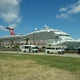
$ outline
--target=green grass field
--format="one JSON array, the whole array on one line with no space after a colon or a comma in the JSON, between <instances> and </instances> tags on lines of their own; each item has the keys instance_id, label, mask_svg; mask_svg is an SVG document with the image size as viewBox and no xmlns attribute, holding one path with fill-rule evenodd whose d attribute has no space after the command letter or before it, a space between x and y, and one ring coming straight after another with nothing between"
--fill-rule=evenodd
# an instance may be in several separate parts
<instances>
[{"instance_id":1,"label":"green grass field","mask_svg":"<svg viewBox=\"0 0 80 80\"><path fill-rule=\"evenodd\" d=\"M55 56L39 55L31 55L27 54L29 55L24 54L20 55L22 54L7 54L3 53L2 55L0 52L0 80L80 80L80 58L63 57Z\"/></svg>"}]
</instances>

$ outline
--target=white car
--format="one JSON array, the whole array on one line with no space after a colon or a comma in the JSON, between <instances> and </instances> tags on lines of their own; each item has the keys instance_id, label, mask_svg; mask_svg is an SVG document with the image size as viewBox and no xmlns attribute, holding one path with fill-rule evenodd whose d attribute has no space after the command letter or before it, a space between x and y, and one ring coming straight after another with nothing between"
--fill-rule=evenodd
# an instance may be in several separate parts
<instances>
[{"instance_id":1,"label":"white car","mask_svg":"<svg viewBox=\"0 0 80 80\"><path fill-rule=\"evenodd\" d=\"M48 47L50 48L46 48L45 53L51 54L56 53L60 54L64 54L65 50L60 48L52 48Z\"/></svg>"}]
</instances>

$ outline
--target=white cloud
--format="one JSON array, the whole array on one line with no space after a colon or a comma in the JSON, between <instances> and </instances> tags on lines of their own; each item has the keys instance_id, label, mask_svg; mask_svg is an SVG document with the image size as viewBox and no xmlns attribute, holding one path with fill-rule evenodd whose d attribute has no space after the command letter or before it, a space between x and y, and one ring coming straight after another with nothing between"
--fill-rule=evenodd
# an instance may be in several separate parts
<instances>
[{"instance_id":1,"label":"white cloud","mask_svg":"<svg viewBox=\"0 0 80 80\"><path fill-rule=\"evenodd\" d=\"M80 1L79 3L80 0L75 4L70 6L71 9L67 12L70 14L73 14L80 13Z\"/></svg>"},{"instance_id":2,"label":"white cloud","mask_svg":"<svg viewBox=\"0 0 80 80\"><path fill-rule=\"evenodd\" d=\"M74 4L70 5L66 7L60 8L59 11L60 14L56 16L56 18L60 18L61 19L62 18L67 19L71 18L69 17L72 16L74 14L80 13L80 0L79 0Z\"/></svg>"},{"instance_id":3,"label":"white cloud","mask_svg":"<svg viewBox=\"0 0 80 80\"><path fill-rule=\"evenodd\" d=\"M61 14L56 16L56 18L64 19L62 18L66 19L69 19L69 15L64 13Z\"/></svg>"},{"instance_id":4,"label":"white cloud","mask_svg":"<svg viewBox=\"0 0 80 80\"><path fill-rule=\"evenodd\" d=\"M12 28L16 28L17 26L17 24L13 23L14 24L10 24L8 27Z\"/></svg>"},{"instance_id":5,"label":"white cloud","mask_svg":"<svg viewBox=\"0 0 80 80\"><path fill-rule=\"evenodd\" d=\"M67 11L67 7L59 9L60 12L66 12Z\"/></svg>"},{"instance_id":6,"label":"white cloud","mask_svg":"<svg viewBox=\"0 0 80 80\"><path fill-rule=\"evenodd\" d=\"M14 23L7 26L4 26L0 25L0 30L7 31L6 27L15 28L17 27L17 24Z\"/></svg>"},{"instance_id":7,"label":"white cloud","mask_svg":"<svg viewBox=\"0 0 80 80\"><path fill-rule=\"evenodd\" d=\"M0 25L0 30L7 31L7 30L4 26Z\"/></svg>"},{"instance_id":8,"label":"white cloud","mask_svg":"<svg viewBox=\"0 0 80 80\"><path fill-rule=\"evenodd\" d=\"M3 21L4 19L4 22L12 24L10 23L16 23L20 21L20 15L19 17L20 9L20 1L22 0L0 0L0 17Z\"/></svg>"},{"instance_id":9,"label":"white cloud","mask_svg":"<svg viewBox=\"0 0 80 80\"><path fill-rule=\"evenodd\" d=\"M14 23L7 26L4 26L0 25L0 30L7 31L8 31L6 28L6 27L15 28L17 27L17 24Z\"/></svg>"}]
</instances>

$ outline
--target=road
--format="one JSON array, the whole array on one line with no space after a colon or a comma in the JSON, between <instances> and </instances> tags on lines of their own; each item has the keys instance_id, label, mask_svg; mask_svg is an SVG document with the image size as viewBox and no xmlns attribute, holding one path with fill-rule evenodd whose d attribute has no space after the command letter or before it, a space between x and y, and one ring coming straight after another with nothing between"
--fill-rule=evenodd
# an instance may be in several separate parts
<instances>
[{"instance_id":1,"label":"road","mask_svg":"<svg viewBox=\"0 0 80 80\"><path fill-rule=\"evenodd\" d=\"M47 54L43 52L33 53L28 53L22 52L18 51L20 52L14 51L0 51L0 53L10 53L19 54L23 54L36 55L42 55L53 56L57 56L70 57L79 57L80 59L80 55L76 53L66 53L62 55L63 54Z\"/></svg>"}]
</instances>

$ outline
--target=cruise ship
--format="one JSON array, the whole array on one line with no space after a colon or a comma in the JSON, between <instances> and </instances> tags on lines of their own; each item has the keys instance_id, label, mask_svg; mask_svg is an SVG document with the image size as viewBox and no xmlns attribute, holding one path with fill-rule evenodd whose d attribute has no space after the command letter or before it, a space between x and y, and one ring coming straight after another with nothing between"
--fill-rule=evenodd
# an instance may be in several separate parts
<instances>
[{"instance_id":1,"label":"cruise ship","mask_svg":"<svg viewBox=\"0 0 80 80\"><path fill-rule=\"evenodd\" d=\"M76 41L72 39L74 38L70 37L70 35L62 31L54 29L52 29L46 26L45 28L38 31L35 31L27 35L27 38L28 36L30 40L34 40L34 42L37 42L38 41L48 45L51 44L49 45L54 45L61 44L65 42L72 41Z\"/></svg>"},{"instance_id":2,"label":"cruise ship","mask_svg":"<svg viewBox=\"0 0 80 80\"><path fill-rule=\"evenodd\" d=\"M57 46L59 46L62 47L60 46L65 47L70 47L75 48L80 46L80 40L75 40L71 37L70 36L69 34L62 31L61 30L53 29L47 26L45 26L45 27L39 30L35 30L35 31L26 35L27 38L29 38L29 44L41 45L45 46L43 45Z\"/></svg>"},{"instance_id":3,"label":"cruise ship","mask_svg":"<svg viewBox=\"0 0 80 80\"><path fill-rule=\"evenodd\" d=\"M60 31L60 30L55 30L55 29L52 29L48 27L45 27L45 28L38 31L33 32L33 33L29 34L29 37L30 39L34 38L34 41L41 41L42 42L43 41L43 42L46 42L46 44L51 44L52 45L60 44L66 42L66 41L73 41L73 38L70 37L70 35L64 32ZM31 35L32 35L32 36ZM31 36L31 37L30 36Z\"/></svg>"},{"instance_id":4,"label":"cruise ship","mask_svg":"<svg viewBox=\"0 0 80 80\"><path fill-rule=\"evenodd\" d=\"M3 42L6 43L10 43L10 40L8 39L13 39L15 43L16 42L20 44L25 44L26 41L25 40L27 37L29 39L28 44L40 45L44 46L42 45L54 45L52 46L57 45L61 45L72 46L73 45L74 47L74 44L80 46L80 40L75 40L71 37L70 36L70 35L62 31L55 29L53 29L47 26L43 27L45 28L39 30L35 30L34 32L24 35L17 35L9 36L1 38L2 40L3 38Z\"/></svg>"}]
</instances>

